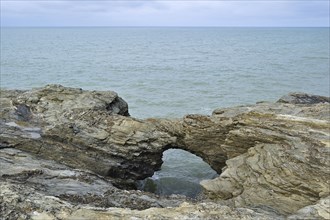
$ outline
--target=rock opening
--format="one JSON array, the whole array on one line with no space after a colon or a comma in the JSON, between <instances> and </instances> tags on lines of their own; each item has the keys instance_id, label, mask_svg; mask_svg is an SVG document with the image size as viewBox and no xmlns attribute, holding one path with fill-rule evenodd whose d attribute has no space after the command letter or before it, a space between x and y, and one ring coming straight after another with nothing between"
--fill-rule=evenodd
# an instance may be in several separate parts
<instances>
[{"instance_id":1,"label":"rock opening","mask_svg":"<svg viewBox=\"0 0 330 220\"><path fill-rule=\"evenodd\" d=\"M219 175L206 163L199 157L191 153L184 150L178 149L169 149L163 152L163 163L160 171L155 172L153 176L138 182L138 189L150 192L161 195L181 194L192 198L196 198L200 194L201 190L200 181L207 179L212 179Z\"/></svg>"}]
</instances>

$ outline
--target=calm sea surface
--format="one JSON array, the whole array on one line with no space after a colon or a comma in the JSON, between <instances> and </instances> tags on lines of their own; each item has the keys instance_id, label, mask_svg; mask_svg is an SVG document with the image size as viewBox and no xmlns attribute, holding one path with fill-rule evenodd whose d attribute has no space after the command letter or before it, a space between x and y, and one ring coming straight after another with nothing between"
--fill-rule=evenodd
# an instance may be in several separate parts
<instances>
[{"instance_id":1,"label":"calm sea surface","mask_svg":"<svg viewBox=\"0 0 330 220\"><path fill-rule=\"evenodd\" d=\"M131 116L140 118L157 117L181 117L188 113L210 114L214 108L245 104L251 104L257 101L274 101L288 92L299 91L329 96L329 28L1 28L1 88L24 89L41 86L52 83L92 90L114 90L128 102ZM154 191L165 194L176 192L194 196L199 191L198 183L201 179L212 178L215 174L198 158L188 157L187 153L176 150L171 150L164 155L165 162L162 171L156 173L151 184L146 184ZM187 168L186 163L192 164Z\"/></svg>"}]
</instances>

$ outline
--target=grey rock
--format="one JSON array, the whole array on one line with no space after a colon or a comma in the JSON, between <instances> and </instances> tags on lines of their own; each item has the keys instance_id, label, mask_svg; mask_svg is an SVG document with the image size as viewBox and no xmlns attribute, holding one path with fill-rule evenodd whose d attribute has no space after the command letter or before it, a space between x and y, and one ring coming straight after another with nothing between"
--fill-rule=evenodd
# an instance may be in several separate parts
<instances>
[{"instance_id":1,"label":"grey rock","mask_svg":"<svg viewBox=\"0 0 330 220\"><path fill-rule=\"evenodd\" d=\"M280 98L277 102L282 103L301 104L310 104L325 103L329 103L330 101L329 97L313 95L308 94L304 93L291 93L289 94L284 96Z\"/></svg>"},{"instance_id":2,"label":"grey rock","mask_svg":"<svg viewBox=\"0 0 330 220\"><path fill-rule=\"evenodd\" d=\"M223 219L250 219L312 218L321 219L327 217L329 189L330 125L329 98L304 94L292 94L275 103L260 103L253 105L216 109L212 115L188 115L181 119L151 119L141 120L129 117L127 104L114 92L84 91L80 89L68 88L57 85L49 85L43 88L26 91L1 91L0 132L0 163L5 169L1 170L1 191L2 212L9 218L83 218L96 218L179 219L216 219L218 215ZM134 190L135 182L150 176L162 166L162 153L169 148L179 148L193 153L202 158L221 175L215 179L203 181L204 194L196 204L183 197L162 197Z\"/></svg>"},{"instance_id":3,"label":"grey rock","mask_svg":"<svg viewBox=\"0 0 330 220\"><path fill-rule=\"evenodd\" d=\"M315 204L304 207L296 212L295 214L288 216L288 219L294 220L301 219L299 220L308 219L330 219L330 213L329 209L330 205L330 198L329 196L322 199L321 199Z\"/></svg>"},{"instance_id":4,"label":"grey rock","mask_svg":"<svg viewBox=\"0 0 330 220\"><path fill-rule=\"evenodd\" d=\"M80 89L68 88L57 85L49 85L45 87L28 91L1 91L2 108L0 121L1 137L0 146L11 147L31 152L47 159L52 159L72 167L91 170L101 175L112 177L114 183L125 188L129 186L133 187L135 179L143 179L151 174L161 166L161 155L156 154L150 146L154 146L158 150L173 139L167 134L151 130L156 126L128 117L128 106L115 92L84 91Z\"/></svg>"},{"instance_id":5,"label":"grey rock","mask_svg":"<svg viewBox=\"0 0 330 220\"><path fill-rule=\"evenodd\" d=\"M0 149L0 163L1 167L0 174L1 194L0 199L2 210L2 217L13 218L24 214L24 209L31 205L36 206L34 208L50 206L46 210L50 211L60 207L51 207L49 204L38 204L47 201L47 198L52 198L58 202L67 205L70 209L75 205L86 204L102 208L117 207L135 209L144 209L152 207L173 207L178 206L183 202L190 201L184 197L168 197L155 195L150 193L133 190L129 191L119 189L113 186L108 179L86 170L73 169L64 165L59 164L54 161L38 158L28 153L12 148ZM18 195L13 195L16 199L11 198L7 193L13 193ZM22 204L22 211L20 208ZM24 200L30 200L29 202Z\"/></svg>"}]
</instances>

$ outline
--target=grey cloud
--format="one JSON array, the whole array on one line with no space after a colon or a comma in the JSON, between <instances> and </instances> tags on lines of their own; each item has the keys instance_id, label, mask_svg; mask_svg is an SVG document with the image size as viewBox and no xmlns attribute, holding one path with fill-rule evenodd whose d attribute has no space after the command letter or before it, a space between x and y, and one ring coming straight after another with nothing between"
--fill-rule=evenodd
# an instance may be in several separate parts
<instances>
[{"instance_id":1,"label":"grey cloud","mask_svg":"<svg viewBox=\"0 0 330 220\"><path fill-rule=\"evenodd\" d=\"M329 25L329 1L250 1L246 0L242 1L155 1L152 0L146 1L55 1L51 0L37 1L1 1L1 16L2 24L7 25L24 25L29 24L29 26L37 25L50 26L54 25L103 26L127 26L141 25L146 26L150 25L157 26L167 25L178 26L207 26L211 25L216 26L280 26L312 26Z\"/></svg>"},{"instance_id":2,"label":"grey cloud","mask_svg":"<svg viewBox=\"0 0 330 220\"><path fill-rule=\"evenodd\" d=\"M152 1L65 1L55 2L49 1L47 2L38 2L46 10L55 10L53 9L62 10L67 10L73 12L107 12L125 10L130 9L134 9L138 10L144 7L149 7L157 9L165 9L160 2Z\"/></svg>"}]
</instances>

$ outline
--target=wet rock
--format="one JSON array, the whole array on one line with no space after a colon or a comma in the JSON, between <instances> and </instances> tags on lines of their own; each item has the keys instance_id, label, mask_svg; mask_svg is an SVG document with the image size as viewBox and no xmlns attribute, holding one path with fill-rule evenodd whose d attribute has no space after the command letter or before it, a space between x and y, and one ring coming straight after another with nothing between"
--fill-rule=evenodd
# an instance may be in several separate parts
<instances>
[{"instance_id":1,"label":"wet rock","mask_svg":"<svg viewBox=\"0 0 330 220\"><path fill-rule=\"evenodd\" d=\"M17 120L22 121L28 121L31 117L31 112L29 107L23 104L21 105L17 105L15 114L17 115Z\"/></svg>"}]
</instances>

